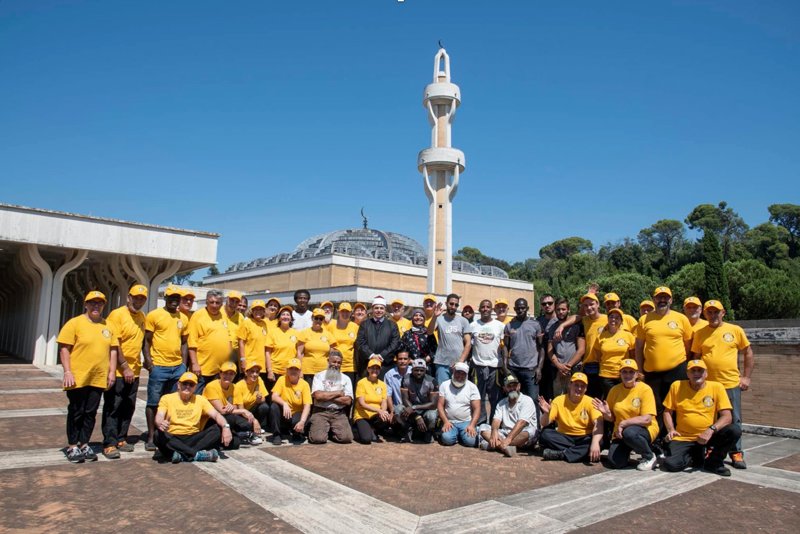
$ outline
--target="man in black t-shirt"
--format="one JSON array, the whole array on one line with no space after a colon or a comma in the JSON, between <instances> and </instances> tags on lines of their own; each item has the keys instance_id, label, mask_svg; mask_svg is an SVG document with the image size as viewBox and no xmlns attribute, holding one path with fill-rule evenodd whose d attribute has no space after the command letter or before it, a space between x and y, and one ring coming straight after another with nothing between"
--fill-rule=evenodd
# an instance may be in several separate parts
<instances>
[{"instance_id":1,"label":"man in black t-shirt","mask_svg":"<svg viewBox=\"0 0 800 534\"><path fill-rule=\"evenodd\" d=\"M411 442L414 437L426 443L431 443L437 419L438 386L434 378L426 374L427 368L425 360L417 359L412 362L411 372L406 374L401 383L401 394L404 406L396 408L395 415L398 423L402 428L407 441Z\"/></svg>"}]
</instances>

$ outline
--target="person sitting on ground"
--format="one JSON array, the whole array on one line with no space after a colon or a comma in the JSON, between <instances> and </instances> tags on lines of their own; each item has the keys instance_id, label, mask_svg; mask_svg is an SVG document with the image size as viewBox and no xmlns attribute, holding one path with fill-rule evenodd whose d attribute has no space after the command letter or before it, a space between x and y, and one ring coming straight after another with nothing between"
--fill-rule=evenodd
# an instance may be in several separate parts
<instances>
[{"instance_id":1,"label":"person sitting on ground","mask_svg":"<svg viewBox=\"0 0 800 534\"><path fill-rule=\"evenodd\" d=\"M270 421L273 445L281 445L282 435L291 433L293 441L300 444L304 439L305 425L309 418L312 403L310 386L301 376L301 362L295 358L288 362L286 375L279 378L272 391L272 403L270 407Z\"/></svg>"},{"instance_id":2,"label":"person sitting on ground","mask_svg":"<svg viewBox=\"0 0 800 534\"><path fill-rule=\"evenodd\" d=\"M156 416L157 433L154 439L162 459L171 459L172 463L178 463L182 461L206 461L215 462L220 457L217 448L221 445L228 446L233 438L229 423L211 404L206 398L195 394L198 380L193 372L185 372L179 379L177 392L164 395L160 398Z\"/></svg>"},{"instance_id":3,"label":"person sitting on ground","mask_svg":"<svg viewBox=\"0 0 800 534\"><path fill-rule=\"evenodd\" d=\"M369 444L380 441L379 434L387 429L393 418L392 414L389 410L389 403L386 383L379 379L382 363L380 359L375 358L368 361L367 376L358 382L355 395L356 401L354 417L354 439L361 444Z\"/></svg>"},{"instance_id":4,"label":"person sitting on ground","mask_svg":"<svg viewBox=\"0 0 800 534\"><path fill-rule=\"evenodd\" d=\"M670 454L666 458L663 465L667 471L682 471L694 460L695 466L702 466L703 470L722 476L730 476L731 472L723 463L724 458L735 445L741 434L741 428L732 422L732 406L723 385L719 383L707 380L707 366L703 360L690 360L687 365L688 380L681 380L673 383L664 401L663 419L666 428Z\"/></svg>"},{"instance_id":5,"label":"person sitting on ground","mask_svg":"<svg viewBox=\"0 0 800 534\"><path fill-rule=\"evenodd\" d=\"M628 358L620 362L620 376L621 382L610 390L605 401L594 399L593 406L603 414L604 420L614 424L608 455L608 463L611 468L620 469L628 466L631 450L641 455L637 469L641 471L652 470L657 460L656 455L651 448L659 430L656 414L655 398L651 388L647 384L636 380L638 367L635 360ZM613 315L609 312L609 324L611 324Z\"/></svg>"},{"instance_id":6,"label":"person sitting on ground","mask_svg":"<svg viewBox=\"0 0 800 534\"><path fill-rule=\"evenodd\" d=\"M269 415L269 406L267 400L268 391L262 379L259 375L261 371L260 363L256 361L246 363L245 378L234 385L233 402L237 408L248 410L254 417L253 430L256 435L265 433L265 429L268 425Z\"/></svg>"},{"instance_id":7,"label":"person sitting on ground","mask_svg":"<svg viewBox=\"0 0 800 534\"><path fill-rule=\"evenodd\" d=\"M349 378L341 372L342 356L338 350L331 350L328 359L328 369L315 374L312 385L312 397L313 403L308 435L309 443L321 444L326 443L330 435L332 441L339 443L350 443L353 439L352 431L349 421L348 414L353 401L353 391L352 384Z\"/></svg>"},{"instance_id":8,"label":"person sitting on ground","mask_svg":"<svg viewBox=\"0 0 800 534\"><path fill-rule=\"evenodd\" d=\"M486 450L496 450L509 457L516 455L517 447L530 447L535 443L538 436L536 408L533 399L521 393L519 380L512 374L508 374L504 380L504 389L507 396L498 403L491 424L482 424L479 428L479 448Z\"/></svg>"},{"instance_id":9,"label":"person sitting on ground","mask_svg":"<svg viewBox=\"0 0 800 534\"><path fill-rule=\"evenodd\" d=\"M237 449L241 446L258 445L262 443L262 439L258 436L260 429L258 423L253 415L249 410L237 407L233 404L234 390L233 381L237 373L237 366L232 362L224 362L220 367L219 379L210 382L203 391L202 395L211 402L212 406L222 415L231 426L233 438L227 449Z\"/></svg>"},{"instance_id":10,"label":"person sitting on ground","mask_svg":"<svg viewBox=\"0 0 800 534\"><path fill-rule=\"evenodd\" d=\"M434 378L427 374L428 364L423 358L413 360L410 373L406 373L401 384L402 408L395 411L395 417L407 442L412 442L415 437L425 443L431 443L434 429L436 425L438 400L438 387Z\"/></svg>"},{"instance_id":11,"label":"person sitting on ground","mask_svg":"<svg viewBox=\"0 0 800 534\"><path fill-rule=\"evenodd\" d=\"M441 445L450 446L460 442L464 447L475 447L477 443L477 423L481 415L479 390L475 384L467 380L469 365L463 362L457 362L454 366L452 379L447 380L439 387L438 414L442 422Z\"/></svg>"},{"instance_id":12,"label":"person sitting on ground","mask_svg":"<svg viewBox=\"0 0 800 534\"><path fill-rule=\"evenodd\" d=\"M592 398L585 394L589 379L584 373L573 373L569 386L568 393L557 397L550 403L540 396L539 403L541 410L541 425L543 429L538 442L543 446L543 460L563 460L573 464L588 459L592 462L599 462L604 427L602 414L592 406ZM552 422L556 422L556 429L546 427Z\"/></svg>"}]
</instances>

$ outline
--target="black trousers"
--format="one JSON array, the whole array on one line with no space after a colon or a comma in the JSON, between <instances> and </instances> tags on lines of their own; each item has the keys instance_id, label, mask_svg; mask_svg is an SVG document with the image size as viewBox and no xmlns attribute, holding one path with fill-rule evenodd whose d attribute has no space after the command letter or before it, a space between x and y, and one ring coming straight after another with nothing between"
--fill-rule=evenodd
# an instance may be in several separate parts
<instances>
[{"instance_id":1,"label":"black trousers","mask_svg":"<svg viewBox=\"0 0 800 534\"><path fill-rule=\"evenodd\" d=\"M297 433L294 431L294 427L300 420L302 416L302 411L293 414L290 419L284 418L283 413L282 406L272 402L269 415L270 425L269 429L273 435L285 435L290 434L294 437L302 437L305 432Z\"/></svg>"},{"instance_id":2,"label":"black trousers","mask_svg":"<svg viewBox=\"0 0 800 534\"><path fill-rule=\"evenodd\" d=\"M560 433L554 429L550 428L543 429L539 438L539 442L543 448L560 451L564 451L566 461L570 463L575 463L587 459L592 440L592 436L573 436Z\"/></svg>"},{"instance_id":3,"label":"black trousers","mask_svg":"<svg viewBox=\"0 0 800 534\"><path fill-rule=\"evenodd\" d=\"M663 423L663 413L664 409L663 402L667 395L671 386L675 381L687 379L686 368L687 362L685 360L675 367L669 370L657 372L646 372L644 382L651 387L653 391L656 403L657 418L660 430L657 439L663 438L666 434L666 429Z\"/></svg>"},{"instance_id":4,"label":"black trousers","mask_svg":"<svg viewBox=\"0 0 800 534\"><path fill-rule=\"evenodd\" d=\"M669 471L681 471L693 463L698 467L704 465L711 468L720 466L728 453L735 445L741 435L741 428L735 424L730 424L714 433L706 445L702 445L696 442L678 441L670 441L669 446L670 455L664 460L664 468Z\"/></svg>"},{"instance_id":5,"label":"black trousers","mask_svg":"<svg viewBox=\"0 0 800 534\"><path fill-rule=\"evenodd\" d=\"M622 434L623 438L613 440L610 445L608 453L608 462L610 467L616 469L620 469L628 467L631 451L634 451L641 455L643 459L651 459L654 453L651 448L652 443L650 437L649 431L644 427L636 425L632 425L623 429Z\"/></svg>"},{"instance_id":6,"label":"black trousers","mask_svg":"<svg viewBox=\"0 0 800 534\"><path fill-rule=\"evenodd\" d=\"M250 412L254 415L263 429L267 429L268 428L270 408L268 402L263 402L265 403L257 404L250 408Z\"/></svg>"},{"instance_id":7,"label":"black trousers","mask_svg":"<svg viewBox=\"0 0 800 534\"><path fill-rule=\"evenodd\" d=\"M97 412L103 393L103 389L86 385L85 387L77 388L65 391L68 398L68 409L66 425L66 432L69 445L84 444L88 444L95 426Z\"/></svg>"},{"instance_id":8,"label":"black trousers","mask_svg":"<svg viewBox=\"0 0 800 534\"><path fill-rule=\"evenodd\" d=\"M376 438L378 433L383 433L388 427L390 424L380 419L379 415L375 415L368 419L359 419L354 424L354 440L362 444L369 444Z\"/></svg>"},{"instance_id":9,"label":"black trousers","mask_svg":"<svg viewBox=\"0 0 800 534\"><path fill-rule=\"evenodd\" d=\"M138 377L131 383L126 383L123 379L118 377L113 387L105 391L103 395L104 403L102 415L103 447L115 446L120 442L126 440L131 420L135 410L139 381Z\"/></svg>"},{"instance_id":10,"label":"black trousers","mask_svg":"<svg viewBox=\"0 0 800 534\"><path fill-rule=\"evenodd\" d=\"M219 427L214 421L210 421L203 430L195 434L189 435L177 435L162 431L158 428L155 437L155 443L165 459L171 458L173 452L178 452L188 459L193 459L195 455L198 451L214 449L218 448L221 443L221 432Z\"/></svg>"},{"instance_id":11,"label":"black trousers","mask_svg":"<svg viewBox=\"0 0 800 534\"><path fill-rule=\"evenodd\" d=\"M252 432L252 424L247 419L240 415L232 414L227 414L222 416L224 417L231 428L232 439L228 446L223 448L227 450L232 450L239 449L241 445L241 439L240 434Z\"/></svg>"},{"instance_id":12,"label":"black trousers","mask_svg":"<svg viewBox=\"0 0 800 534\"><path fill-rule=\"evenodd\" d=\"M600 399L603 400L607 399L608 394L613 387L621 383L621 380L617 378L610 378L599 376L601 391L601 395Z\"/></svg>"}]
</instances>

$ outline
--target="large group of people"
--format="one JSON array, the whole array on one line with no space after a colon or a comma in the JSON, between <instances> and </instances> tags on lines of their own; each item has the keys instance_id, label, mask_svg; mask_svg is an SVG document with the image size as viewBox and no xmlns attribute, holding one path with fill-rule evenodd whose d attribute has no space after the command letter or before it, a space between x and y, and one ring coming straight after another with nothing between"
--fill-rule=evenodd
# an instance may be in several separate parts
<instances>
[{"instance_id":1,"label":"large group of people","mask_svg":"<svg viewBox=\"0 0 800 534\"><path fill-rule=\"evenodd\" d=\"M297 290L292 307L275 299L250 301L238 291L208 290L203 308L192 312L195 295L189 288L166 287L163 307L143 314L148 288L134 284L124 305L103 316L106 296L95 290L85 296L85 313L66 322L57 339L68 401L66 458L73 463L97 460L97 453L88 444L102 397L103 455L112 460L133 449L127 435L135 408L141 368L148 370L145 449L164 462L216 461L224 450L270 443L372 443L386 440L472 447L513 456L521 449L540 454L546 461L597 462L606 448L608 468L627 468L636 453L636 469L678 471L692 465L726 477L731 472L723 462L729 454L732 467L746 469L741 442L741 392L749 389L755 359L743 329L726 321L722 302L688 297L681 312L672 309L672 292L667 286L654 289L652 300L642 301L638 320L622 311L619 295L610 292L601 297L596 286L580 298L578 313L571 314L569 300L547 294L540 297L541 315L532 318L526 298L515 299L511 316L506 299L482 300L476 310L451 293L440 303L435 295L424 295L422 308L407 310L404 302L376 296L370 304L326 301L313 308L310 291Z\"/></svg>"}]
</instances>

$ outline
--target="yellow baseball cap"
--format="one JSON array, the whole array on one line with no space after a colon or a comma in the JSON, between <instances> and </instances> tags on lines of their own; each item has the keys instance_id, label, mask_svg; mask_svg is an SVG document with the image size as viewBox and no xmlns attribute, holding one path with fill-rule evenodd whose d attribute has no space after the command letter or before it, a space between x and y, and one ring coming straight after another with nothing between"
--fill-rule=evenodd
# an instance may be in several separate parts
<instances>
[{"instance_id":1,"label":"yellow baseball cap","mask_svg":"<svg viewBox=\"0 0 800 534\"><path fill-rule=\"evenodd\" d=\"M183 296L183 291L179 288L175 286L171 285L168 285L164 292L165 296L170 296L176 295L180 296Z\"/></svg>"},{"instance_id":2,"label":"yellow baseball cap","mask_svg":"<svg viewBox=\"0 0 800 534\"><path fill-rule=\"evenodd\" d=\"M293 358L288 361L286 367L288 369L294 368L298 369L302 368L301 362L298 358Z\"/></svg>"},{"instance_id":3,"label":"yellow baseball cap","mask_svg":"<svg viewBox=\"0 0 800 534\"><path fill-rule=\"evenodd\" d=\"M179 382L191 382L195 384L199 383L198 382L197 376L193 373L187 371L182 374L179 379Z\"/></svg>"},{"instance_id":4,"label":"yellow baseball cap","mask_svg":"<svg viewBox=\"0 0 800 534\"><path fill-rule=\"evenodd\" d=\"M398 298L394 299L390 302L390 305L399 304L402 306L405 306L405 304L403 300Z\"/></svg>"},{"instance_id":5,"label":"yellow baseball cap","mask_svg":"<svg viewBox=\"0 0 800 534\"><path fill-rule=\"evenodd\" d=\"M320 316L324 318L325 316L325 311L321 308L314 308L312 312L312 318L315 317Z\"/></svg>"},{"instance_id":6,"label":"yellow baseball cap","mask_svg":"<svg viewBox=\"0 0 800 534\"><path fill-rule=\"evenodd\" d=\"M700 368L707 369L707 367L703 360L697 359L693 359L695 360L690 360L687 364L687 370L689 369L696 368Z\"/></svg>"},{"instance_id":7,"label":"yellow baseball cap","mask_svg":"<svg viewBox=\"0 0 800 534\"><path fill-rule=\"evenodd\" d=\"M355 310L357 308L361 308L365 310L366 310L366 306L364 303L358 302L353 305L353 309Z\"/></svg>"},{"instance_id":8,"label":"yellow baseball cap","mask_svg":"<svg viewBox=\"0 0 800 534\"><path fill-rule=\"evenodd\" d=\"M242 293L236 290L231 290L227 293L227 297L230 299L234 299L233 298L242 300Z\"/></svg>"},{"instance_id":9,"label":"yellow baseball cap","mask_svg":"<svg viewBox=\"0 0 800 534\"><path fill-rule=\"evenodd\" d=\"M699 306L703 305L702 304L702 303L698 297L694 296L690 296L685 299L683 303L684 308L685 307L689 304L693 304Z\"/></svg>"},{"instance_id":10,"label":"yellow baseball cap","mask_svg":"<svg viewBox=\"0 0 800 534\"><path fill-rule=\"evenodd\" d=\"M88 292L85 297L84 302L89 302L87 301L99 299L105 302L107 301L106 297L105 296L102 292L95 290Z\"/></svg>"},{"instance_id":11,"label":"yellow baseball cap","mask_svg":"<svg viewBox=\"0 0 800 534\"><path fill-rule=\"evenodd\" d=\"M281 304L281 303L279 299L274 297L270 297L266 302L267 305L272 302L275 301L280 308Z\"/></svg>"},{"instance_id":12,"label":"yellow baseball cap","mask_svg":"<svg viewBox=\"0 0 800 534\"><path fill-rule=\"evenodd\" d=\"M236 366L233 362L227 361L220 365L220 373L225 372L234 372L238 371Z\"/></svg>"},{"instance_id":13,"label":"yellow baseball cap","mask_svg":"<svg viewBox=\"0 0 800 534\"><path fill-rule=\"evenodd\" d=\"M277 314L278 316L284 312L284 311L288 311L291 313L293 312L293 308L292 307L288 305L284 305L279 309Z\"/></svg>"},{"instance_id":14,"label":"yellow baseball cap","mask_svg":"<svg viewBox=\"0 0 800 534\"><path fill-rule=\"evenodd\" d=\"M640 303L639 307L640 309L644 306L649 306L653 308L655 308L655 305L653 301L649 300L644 300Z\"/></svg>"},{"instance_id":15,"label":"yellow baseball cap","mask_svg":"<svg viewBox=\"0 0 800 534\"><path fill-rule=\"evenodd\" d=\"M719 301L717 300L707 300L703 306L703 310L705 311L709 309L716 309L721 311L725 311L724 305Z\"/></svg>"},{"instance_id":16,"label":"yellow baseball cap","mask_svg":"<svg viewBox=\"0 0 800 534\"><path fill-rule=\"evenodd\" d=\"M608 315L616 314L620 316L621 317L623 316L623 312L621 309L617 308L614 308L609 310L605 313Z\"/></svg>"},{"instance_id":17,"label":"yellow baseball cap","mask_svg":"<svg viewBox=\"0 0 800 534\"><path fill-rule=\"evenodd\" d=\"M619 301L621 300L619 296L616 293L612 292L608 292L604 297L604 302Z\"/></svg>"},{"instance_id":18,"label":"yellow baseball cap","mask_svg":"<svg viewBox=\"0 0 800 534\"><path fill-rule=\"evenodd\" d=\"M260 369L262 367L258 361L254 360L247 362L246 365L245 369L248 370L253 369L251 368L257 367Z\"/></svg>"},{"instance_id":19,"label":"yellow baseball cap","mask_svg":"<svg viewBox=\"0 0 800 534\"><path fill-rule=\"evenodd\" d=\"M620 366L620 370L625 369L632 369L638 371L638 366L635 360L628 358L621 360Z\"/></svg>"},{"instance_id":20,"label":"yellow baseball cap","mask_svg":"<svg viewBox=\"0 0 800 534\"><path fill-rule=\"evenodd\" d=\"M503 298L497 298L496 300L495 298L494 304L495 306L499 305L503 305L508 306L509 304L507 299Z\"/></svg>"},{"instance_id":21,"label":"yellow baseball cap","mask_svg":"<svg viewBox=\"0 0 800 534\"><path fill-rule=\"evenodd\" d=\"M346 311L351 312L353 308L349 302L341 302L338 307L338 311Z\"/></svg>"},{"instance_id":22,"label":"yellow baseball cap","mask_svg":"<svg viewBox=\"0 0 800 534\"><path fill-rule=\"evenodd\" d=\"M672 293L670 288L665 286L660 286L655 289L653 293L653 297L654 297L660 294L667 294L671 297L672 297Z\"/></svg>"},{"instance_id":23,"label":"yellow baseball cap","mask_svg":"<svg viewBox=\"0 0 800 534\"><path fill-rule=\"evenodd\" d=\"M382 365L382 361L376 358L371 358L368 363L367 368L376 366L381 367Z\"/></svg>"},{"instance_id":24,"label":"yellow baseball cap","mask_svg":"<svg viewBox=\"0 0 800 534\"><path fill-rule=\"evenodd\" d=\"M334 307L333 303L330 301L326 301L322 303L321 303L319 307L322 308L323 308L327 305L331 307L332 308Z\"/></svg>"},{"instance_id":25,"label":"yellow baseball cap","mask_svg":"<svg viewBox=\"0 0 800 534\"><path fill-rule=\"evenodd\" d=\"M129 295L134 296L141 296L148 297L148 290L144 285L138 284L131 287L129 291Z\"/></svg>"},{"instance_id":26,"label":"yellow baseball cap","mask_svg":"<svg viewBox=\"0 0 800 534\"><path fill-rule=\"evenodd\" d=\"M570 380L570 382L580 381L587 385L588 385L588 376L581 372L578 372L573 374Z\"/></svg>"},{"instance_id":27,"label":"yellow baseball cap","mask_svg":"<svg viewBox=\"0 0 800 534\"><path fill-rule=\"evenodd\" d=\"M435 304L437 301L437 299L435 295L431 294L425 294L423 298L423 303L426 301L430 300L434 302Z\"/></svg>"},{"instance_id":28,"label":"yellow baseball cap","mask_svg":"<svg viewBox=\"0 0 800 534\"><path fill-rule=\"evenodd\" d=\"M262 308L266 308L266 304L264 300L258 299L259 300L255 300L251 303L250 308L251 310L258 307Z\"/></svg>"},{"instance_id":29,"label":"yellow baseball cap","mask_svg":"<svg viewBox=\"0 0 800 534\"><path fill-rule=\"evenodd\" d=\"M587 293L580 298L580 300L581 304L584 300L589 299L593 300L599 303L599 299L595 293Z\"/></svg>"},{"instance_id":30,"label":"yellow baseball cap","mask_svg":"<svg viewBox=\"0 0 800 534\"><path fill-rule=\"evenodd\" d=\"M179 288L178 290L180 293L182 297L186 297L191 296L192 298L196 298L196 295L192 289L186 288Z\"/></svg>"}]
</instances>

